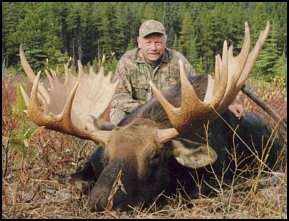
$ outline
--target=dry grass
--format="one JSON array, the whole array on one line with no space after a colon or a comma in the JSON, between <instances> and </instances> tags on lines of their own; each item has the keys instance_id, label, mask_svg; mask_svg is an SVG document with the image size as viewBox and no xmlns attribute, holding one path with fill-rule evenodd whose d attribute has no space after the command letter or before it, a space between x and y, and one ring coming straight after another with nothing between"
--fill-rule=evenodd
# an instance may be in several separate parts
<instances>
[{"instance_id":1,"label":"dry grass","mask_svg":"<svg viewBox=\"0 0 289 221\"><path fill-rule=\"evenodd\" d=\"M197 218L201 219L214 218L226 219L237 218L287 218L287 152L285 147L276 172L264 172L261 167L256 178L240 179L227 187L216 189L216 196L187 200L183 199L180 194L165 197L167 202L164 206L159 206L156 202L151 204L149 208L134 208L128 212L121 212L111 211L109 205L106 211L98 213L91 213L87 208L88 196L82 188L89 185L84 182L80 185L70 180L70 176L87 158L93 150L95 145L91 142L85 141L55 132L46 130L39 130L28 142L26 139L25 151L21 151L9 142L11 130L18 129L17 125L23 119L8 113L9 107L8 103L15 101L15 83L6 86L2 79L2 93L7 92L11 101L2 103L2 109L4 104L6 112L1 118L5 117L4 125L2 121L2 218L6 219L35 218L42 218L46 219L57 218L157 218ZM278 88L271 100L277 99L287 111L287 95ZM239 97L239 101L243 103L246 109L253 110L252 104ZM285 111L282 107L280 110L275 109L281 115ZM280 131L279 136L286 140L287 138ZM118 179L115 185L121 185ZM251 87L255 92L257 88ZM254 85L259 88L263 86ZM10 122L14 120L14 125Z\"/></svg>"}]
</instances>

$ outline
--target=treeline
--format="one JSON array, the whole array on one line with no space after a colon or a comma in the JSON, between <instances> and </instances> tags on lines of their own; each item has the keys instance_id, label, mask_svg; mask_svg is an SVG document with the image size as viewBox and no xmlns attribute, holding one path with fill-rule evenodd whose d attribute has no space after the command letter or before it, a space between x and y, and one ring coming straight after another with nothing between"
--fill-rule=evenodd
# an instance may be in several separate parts
<instances>
[{"instance_id":1,"label":"treeline","mask_svg":"<svg viewBox=\"0 0 289 221\"><path fill-rule=\"evenodd\" d=\"M260 31L265 28L267 19L271 24L271 32L254 70L254 77L269 79L273 75L287 75L287 2L170 2L3 2L2 7L2 68L13 67L19 71L19 45L23 43L26 54L33 68L39 70L48 67L62 66L71 57L73 66L79 58L84 65L89 64L95 65L105 55L110 58L114 68L117 61L127 50L137 47L136 40L139 28L142 22L149 19L155 19L163 23L168 35L168 47L175 49L183 53L190 62L196 69L197 73L211 73L214 69L214 55L221 53L223 41L227 39L229 44L233 44L236 52L240 50L244 34L244 22L248 21L251 33L252 45L255 43Z\"/></svg>"}]
</instances>

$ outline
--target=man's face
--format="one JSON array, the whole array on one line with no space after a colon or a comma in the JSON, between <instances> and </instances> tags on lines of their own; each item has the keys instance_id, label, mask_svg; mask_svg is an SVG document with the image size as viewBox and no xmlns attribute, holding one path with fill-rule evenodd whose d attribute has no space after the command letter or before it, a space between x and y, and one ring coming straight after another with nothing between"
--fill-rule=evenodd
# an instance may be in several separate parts
<instances>
[{"instance_id":1,"label":"man's face","mask_svg":"<svg viewBox=\"0 0 289 221\"><path fill-rule=\"evenodd\" d=\"M162 56L166 47L166 37L163 35L155 33L151 34L142 38L140 37L137 38L138 44L138 46L141 50L148 62L153 63L159 60Z\"/></svg>"}]
</instances>

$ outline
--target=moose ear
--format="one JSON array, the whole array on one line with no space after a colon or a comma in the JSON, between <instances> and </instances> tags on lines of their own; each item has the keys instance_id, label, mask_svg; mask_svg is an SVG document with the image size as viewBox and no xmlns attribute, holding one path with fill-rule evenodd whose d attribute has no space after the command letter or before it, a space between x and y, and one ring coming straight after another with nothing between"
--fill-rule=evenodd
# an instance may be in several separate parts
<instances>
[{"instance_id":1,"label":"moose ear","mask_svg":"<svg viewBox=\"0 0 289 221\"><path fill-rule=\"evenodd\" d=\"M186 167L195 169L198 168L203 167L216 161L217 157L217 154L214 149L210 146L209 145L197 142L182 138L172 139L173 153L173 154L177 162Z\"/></svg>"},{"instance_id":2,"label":"moose ear","mask_svg":"<svg viewBox=\"0 0 289 221\"><path fill-rule=\"evenodd\" d=\"M87 114L86 119L86 129L91 130L97 129L98 130L105 130L110 131L115 128L117 127L117 126L109 122L107 122L104 120L97 118L90 114Z\"/></svg>"}]
</instances>

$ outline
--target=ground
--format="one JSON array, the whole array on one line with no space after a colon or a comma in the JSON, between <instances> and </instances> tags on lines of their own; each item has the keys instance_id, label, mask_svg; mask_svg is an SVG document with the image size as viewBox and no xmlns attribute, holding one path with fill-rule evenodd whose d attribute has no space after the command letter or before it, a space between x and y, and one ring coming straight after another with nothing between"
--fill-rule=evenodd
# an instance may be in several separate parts
<instances>
[{"instance_id":1,"label":"ground","mask_svg":"<svg viewBox=\"0 0 289 221\"><path fill-rule=\"evenodd\" d=\"M87 207L88 198L87 191L88 183L76 183L70 179L70 175L83 163L94 149L95 144L89 141L81 140L68 135L35 127L21 110L17 112L16 94L16 83L25 81L21 78L2 78L2 219L37 218L156 218L227 218L287 218L287 133L278 131L278 138L285 144L279 160L279 167L268 173L260 169L258 176L230 185L226 189L219 188L216 192L215 196L203 197L199 199L184 200L180 195L166 196L167 202L161 206L155 202L147 208L134 208L128 212L119 212L111 211L108 206L106 211L99 213L91 213ZM276 87L260 85L251 83L250 87L264 99L282 116L287 117L287 91ZM279 130L276 126L276 122L272 122L269 117L243 95L239 95L237 99L246 109L262 115L270 124L274 130Z\"/></svg>"}]
</instances>

